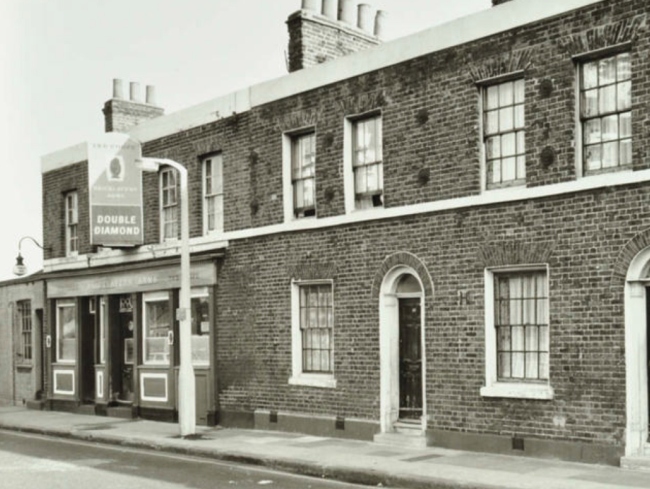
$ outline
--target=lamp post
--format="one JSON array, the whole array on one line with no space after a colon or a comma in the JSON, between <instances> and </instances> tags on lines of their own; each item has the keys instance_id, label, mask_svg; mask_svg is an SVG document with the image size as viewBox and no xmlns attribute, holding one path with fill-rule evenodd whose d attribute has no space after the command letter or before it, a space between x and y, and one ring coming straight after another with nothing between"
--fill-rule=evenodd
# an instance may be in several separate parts
<instances>
[{"instance_id":1,"label":"lamp post","mask_svg":"<svg viewBox=\"0 0 650 489\"><path fill-rule=\"evenodd\" d=\"M189 235L189 216L187 170L184 166L172 160L161 158L140 158L135 163L144 171L158 172L160 165L167 165L177 170L180 176L181 232L181 278L179 304L177 315L180 325L180 359L178 395L179 403L178 408L180 433L182 437L195 434L195 380L191 357L190 270Z\"/></svg>"},{"instance_id":2,"label":"lamp post","mask_svg":"<svg viewBox=\"0 0 650 489\"><path fill-rule=\"evenodd\" d=\"M21 250L22 242L26 239L30 240L37 246L43 250L49 250L49 248L44 247L33 238L30 236L23 236L19 241L19 251L13 271L14 275L19 276L24 276L27 272L27 268L24 264L24 258L22 257Z\"/></svg>"}]
</instances>

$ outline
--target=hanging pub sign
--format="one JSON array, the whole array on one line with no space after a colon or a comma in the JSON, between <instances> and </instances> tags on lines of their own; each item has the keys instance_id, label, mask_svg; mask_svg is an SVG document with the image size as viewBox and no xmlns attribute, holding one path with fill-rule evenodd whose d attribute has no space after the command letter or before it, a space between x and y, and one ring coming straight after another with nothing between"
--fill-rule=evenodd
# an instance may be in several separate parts
<instances>
[{"instance_id":1,"label":"hanging pub sign","mask_svg":"<svg viewBox=\"0 0 650 489\"><path fill-rule=\"evenodd\" d=\"M142 178L141 169L136 167L135 161L141 157L141 146L139 142L122 133L106 133L96 139L88 142L88 164L91 244L109 247L130 247L143 244Z\"/></svg>"}]
</instances>

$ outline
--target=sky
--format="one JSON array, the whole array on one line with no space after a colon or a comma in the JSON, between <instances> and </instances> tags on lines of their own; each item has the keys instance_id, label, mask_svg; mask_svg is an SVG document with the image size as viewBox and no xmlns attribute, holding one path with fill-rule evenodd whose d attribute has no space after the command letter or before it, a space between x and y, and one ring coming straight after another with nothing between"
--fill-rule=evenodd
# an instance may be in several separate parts
<instances>
[{"instance_id":1,"label":"sky","mask_svg":"<svg viewBox=\"0 0 650 489\"><path fill-rule=\"evenodd\" d=\"M42 244L41 156L83 142L104 131L103 103L112 97L112 79L122 78L127 96L129 81L139 82L143 94L145 85L156 86L156 101L168 114L258 83L283 76L286 72L285 57L288 39L286 18L301 7L301 0L37 0L0 0L0 155L0 280L15 278L12 273L20 239L28 235ZM365 0L374 8L388 11L385 41L405 36L490 7L492 0ZM42 251L28 239L22 241L21 251L30 274L42 268Z\"/></svg>"}]
</instances>

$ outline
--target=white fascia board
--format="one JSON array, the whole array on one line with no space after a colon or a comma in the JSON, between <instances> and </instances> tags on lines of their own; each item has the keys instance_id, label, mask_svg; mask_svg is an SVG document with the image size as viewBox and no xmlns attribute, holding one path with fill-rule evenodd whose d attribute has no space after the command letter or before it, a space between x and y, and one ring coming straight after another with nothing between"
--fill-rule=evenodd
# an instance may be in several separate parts
<instances>
[{"instance_id":1,"label":"white fascia board","mask_svg":"<svg viewBox=\"0 0 650 489\"><path fill-rule=\"evenodd\" d=\"M88 150L87 143L83 142L73 146L56 151L41 157L41 172L44 173L60 168L87 160Z\"/></svg>"},{"instance_id":2,"label":"white fascia board","mask_svg":"<svg viewBox=\"0 0 650 489\"><path fill-rule=\"evenodd\" d=\"M167 116L158 117L142 123L130 130L129 134L136 139L145 142L223 119L247 111L251 110L250 95L250 89L247 88L176 112Z\"/></svg>"},{"instance_id":3,"label":"white fascia board","mask_svg":"<svg viewBox=\"0 0 650 489\"><path fill-rule=\"evenodd\" d=\"M143 143L216 121L236 113L242 113L252 108L393 65L438 51L467 43L594 4L600 3L606 0L512 0L501 5L442 24L408 36L306 69L301 70L179 111L144 122L129 131L130 135ZM51 162L47 168L61 168L63 161L69 161L68 155L56 152L43 158Z\"/></svg>"}]
</instances>

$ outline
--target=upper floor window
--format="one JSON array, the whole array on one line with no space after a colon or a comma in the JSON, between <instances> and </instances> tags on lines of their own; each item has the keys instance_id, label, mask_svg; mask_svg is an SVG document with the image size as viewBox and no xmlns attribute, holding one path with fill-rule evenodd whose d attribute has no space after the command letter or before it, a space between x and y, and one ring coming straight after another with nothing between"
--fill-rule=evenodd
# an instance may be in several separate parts
<instances>
[{"instance_id":1,"label":"upper floor window","mask_svg":"<svg viewBox=\"0 0 650 489\"><path fill-rule=\"evenodd\" d=\"M203 223L204 235L216 232L223 232L224 227L223 188L223 159L221 154L208 157L204 159L202 164L203 168Z\"/></svg>"},{"instance_id":2,"label":"upper floor window","mask_svg":"<svg viewBox=\"0 0 650 489\"><path fill-rule=\"evenodd\" d=\"M524 101L525 84L523 78L483 87L482 105L483 113L483 136L486 158L486 187L489 189L521 184L525 183L526 175Z\"/></svg>"},{"instance_id":3,"label":"upper floor window","mask_svg":"<svg viewBox=\"0 0 650 489\"><path fill-rule=\"evenodd\" d=\"M78 194L75 190L66 194L65 195L65 234L66 256L70 256L78 254L79 247L78 228L79 217L78 214Z\"/></svg>"},{"instance_id":4,"label":"upper floor window","mask_svg":"<svg viewBox=\"0 0 650 489\"><path fill-rule=\"evenodd\" d=\"M583 139L584 174L596 173L624 167L630 167L632 163L631 93L631 62L629 53L622 53L595 60L584 61L580 66L580 115Z\"/></svg>"},{"instance_id":5,"label":"upper floor window","mask_svg":"<svg viewBox=\"0 0 650 489\"><path fill-rule=\"evenodd\" d=\"M25 363L31 363L33 357L32 352L32 319L31 300L17 301L17 318L20 337L20 344L19 349L20 360Z\"/></svg>"},{"instance_id":6,"label":"upper floor window","mask_svg":"<svg viewBox=\"0 0 650 489\"><path fill-rule=\"evenodd\" d=\"M316 212L315 205L315 172L316 150L316 141L315 132L291 137L291 178L293 193L293 212L295 217L302 217L315 216Z\"/></svg>"},{"instance_id":7,"label":"upper floor window","mask_svg":"<svg viewBox=\"0 0 650 489\"><path fill-rule=\"evenodd\" d=\"M178 181L177 175L175 170L171 168L163 168L160 173L161 212L160 218L161 234L161 240L164 241L170 239L174 239L179 237L179 222Z\"/></svg>"},{"instance_id":8,"label":"upper floor window","mask_svg":"<svg viewBox=\"0 0 650 489\"><path fill-rule=\"evenodd\" d=\"M352 120L352 161L354 185L355 209L364 209L383 206L383 175L382 126L382 120L380 115L375 115L359 119Z\"/></svg>"}]
</instances>

